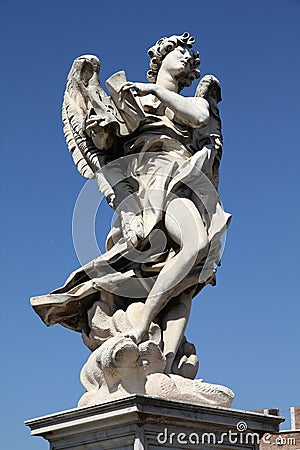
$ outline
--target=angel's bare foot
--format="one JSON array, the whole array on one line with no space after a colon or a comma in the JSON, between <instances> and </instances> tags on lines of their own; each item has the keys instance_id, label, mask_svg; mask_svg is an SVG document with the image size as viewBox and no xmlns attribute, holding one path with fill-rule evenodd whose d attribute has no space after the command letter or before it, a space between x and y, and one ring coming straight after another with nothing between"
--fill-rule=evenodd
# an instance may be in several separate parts
<instances>
[{"instance_id":1,"label":"angel's bare foot","mask_svg":"<svg viewBox=\"0 0 300 450\"><path fill-rule=\"evenodd\" d=\"M124 337L130 338L131 339L138 345L142 340L147 331L141 328L133 328L124 333Z\"/></svg>"}]
</instances>

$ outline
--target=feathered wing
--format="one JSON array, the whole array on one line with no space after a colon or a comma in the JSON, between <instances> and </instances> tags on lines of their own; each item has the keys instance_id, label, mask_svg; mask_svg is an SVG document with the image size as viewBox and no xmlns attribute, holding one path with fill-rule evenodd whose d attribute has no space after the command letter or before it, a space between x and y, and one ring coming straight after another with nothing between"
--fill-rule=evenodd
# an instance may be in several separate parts
<instances>
[{"instance_id":1,"label":"feathered wing","mask_svg":"<svg viewBox=\"0 0 300 450\"><path fill-rule=\"evenodd\" d=\"M107 82L107 86L111 94L110 98L101 87L99 80L100 62L95 55L84 55L75 59L68 76L62 109L62 118L64 125L64 133L68 147L80 174L89 179L96 178L99 189L104 195L108 201L109 205L116 209L121 202L129 211L139 210L137 203L132 196L133 189L129 181L123 179L122 167L118 164L112 169L112 165L104 166L122 154L122 144L121 139L135 131L146 118L135 99L132 92L128 91L122 97L122 101L119 99L122 87L127 82L125 72L119 72L111 76ZM93 124L91 129L88 124Z\"/></svg>"},{"instance_id":2,"label":"feathered wing","mask_svg":"<svg viewBox=\"0 0 300 450\"><path fill-rule=\"evenodd\" d=\"M118 120L111 112L111 106L110 99L106 94L100 84L99 79L100 61L96 56L90 55L85 55L75 59L68 76L62 109L62 118L64 126L64 133L68 147L73 157L73 159L81 175L89 179L94 178L96 173L101 167L105 153L113 144L114 137L116 134L112 132L112 128L118 127ZM96 146L94 141L85 131L85 122L88 116L91 112L104 120L101 128L97 134Z\"/></svg>"},{"instance_id":3,"label":"feathered wing","mask_svg":"<svg viewBox=\"0 0 300 450\"><path fill-rule=\"evenodd\" d=\"M201 97L207 100L209 104L210 116L209 122L205 127L194 130L194 137L193 142L197 151L201 150L204 146L209 145L211 152L211 166L208 175L216 190L218 190L219 178L219 167L222 155L222 146L223 142L222 135L222 126L219 112L218 103L222 100L220 83L218 79L212 75L205 75L200 81L197 87L195 97Z\"/></svg>"},{"instance_id":4,"label":"feathered wing","mask_svg":"<svg viewBox=\"0 0 300 450\"><path fill-rule=\"evenodd\" d=\"M205 156L201 169L213 185L215 190L208 185L206 181L203 184L204 188L203 190L204 196L199 198L193 200L199 204L199 208L202 212L202 218L207 227L210 244L210 249L200 276L202 277L213 268L215 269L220 263L223 246L223 236L225 231L230 223L231 215L224 211L218 194L219 176L219 168L222 155L222 126L219 112L218 103L222 100L220 84L217 78L212 75L206 75L200 81L197 88L195 96L204 98L208 101L210 116L208 124L204 128L195 129L193 143L197 151L202 152ZM214 276L211 281L211 285L215 283Z\"/></svg>"}]
</instances>

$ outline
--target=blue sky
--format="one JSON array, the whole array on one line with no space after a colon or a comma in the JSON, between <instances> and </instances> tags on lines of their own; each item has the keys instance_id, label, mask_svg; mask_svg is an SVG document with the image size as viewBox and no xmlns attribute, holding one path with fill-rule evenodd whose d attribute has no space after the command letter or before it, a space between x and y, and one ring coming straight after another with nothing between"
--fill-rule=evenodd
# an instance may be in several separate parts
<instances>
[{"instance_id":1,"label":"blue sky","mask_svg":"<svg viewBox=\"0 0 300 450\"><path fill-rule=\"evenodd\" d=\"M2 1L0 5L2 56L1 84L2 208L1 234L3 238L1 327L2 381L2 448L14 450L42 450L48 448L46 440L30 437L23 420L74 407L83 391L79 381L79 372L89 353L78 334L58 326L47 328L29 306L29 297L46 293L61 285L69 274L79 266L72 240L72 217L75 201L86 181L77 173L63 138L60 113L66 76L74 57L88 53L98 54L102 62L101 83L114 72L124 69L130 81L144 81L148 64L147 49L160 37L189 31L196 39L196 47L200 52L202 74L212 73L221 80L223 96L221 107L224 137L224 155L222 163L220 191L224 207L233 214L216 288L208 287L195 299L187 335L196 344L200 362L199 376L207 381L228 385L237 393L233 407L240 409L278 408L287 416L289 406L300 405L300 368L299 345L300 312L299 299L299 144L300 0L238 0L141 2L59 1ZM105 208L96 222L98 242L102 244L109 229L110 213ZM193 96L195 86L182 93Z\"/></svg>"}]
</instances>

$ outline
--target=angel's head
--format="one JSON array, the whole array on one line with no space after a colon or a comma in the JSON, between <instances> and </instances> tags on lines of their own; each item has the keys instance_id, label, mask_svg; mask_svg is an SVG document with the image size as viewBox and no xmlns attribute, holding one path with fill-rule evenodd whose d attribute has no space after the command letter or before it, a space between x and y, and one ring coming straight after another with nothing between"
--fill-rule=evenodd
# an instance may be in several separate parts
<instances>
[{"instance_id":1,"label":"angel's head","mask_svg":"<svg viewBox=\"0 0 300 450\"><path fill-rule=\"evenodd\" d=\"M189 87L195 79L200 78L200 71L196 68L200 65L199 52L191 50L195 40L195 39L186 32L180 36L174 35L169 38L165 37L158 40L155 45L148 50L148 54L150 57L150 69L147 73L147 77L150 82L154 83L156 82L158 73L163 64L174 76L178 82L178 90L180 91L185 87Z\"/></svg>"}]
</instances>

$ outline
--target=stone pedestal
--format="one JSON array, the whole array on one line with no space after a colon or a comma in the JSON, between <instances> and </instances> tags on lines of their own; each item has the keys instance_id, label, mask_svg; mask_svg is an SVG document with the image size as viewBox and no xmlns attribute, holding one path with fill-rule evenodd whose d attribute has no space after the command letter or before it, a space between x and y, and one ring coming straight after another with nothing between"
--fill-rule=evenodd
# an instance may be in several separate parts
<instances>
[{"instance_id":1,"label":"stone pedestal","mask_svg":"<svg viewBox=\"0 0 300 450\"><path fill-rule=\"evenodd\" d=\"M224 449L229 450L234 448L254 450L258 449L260 437L279 431L279 425L284 419L280 417L245 411L217 407L203 406L140 395L132 395L128 397L89 407L73 409L26 421L26 425L30 427L32 436L41 436L50 442L50 450L86 450L115 449L122 450L191 449Z\"/></svg>"}]
</instances>

